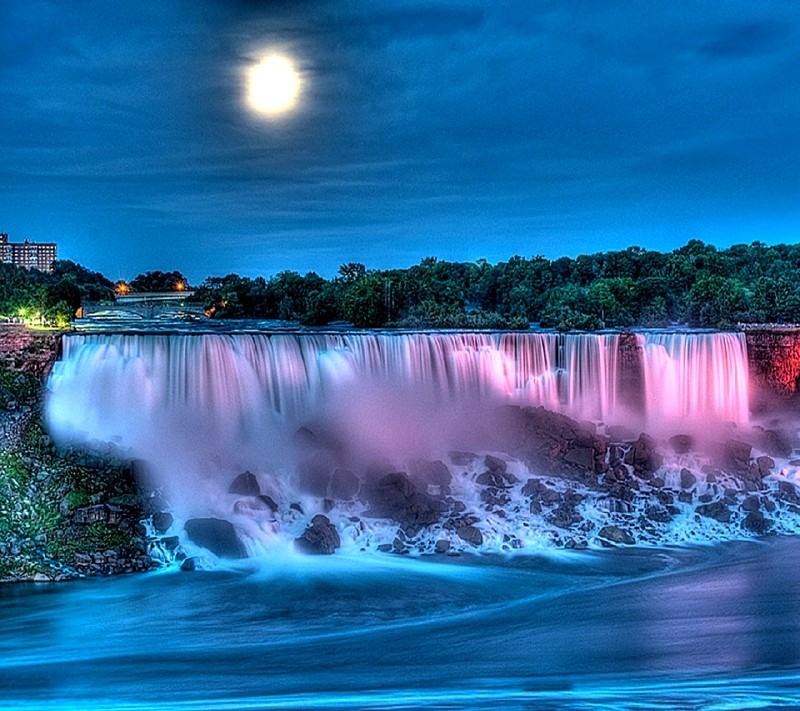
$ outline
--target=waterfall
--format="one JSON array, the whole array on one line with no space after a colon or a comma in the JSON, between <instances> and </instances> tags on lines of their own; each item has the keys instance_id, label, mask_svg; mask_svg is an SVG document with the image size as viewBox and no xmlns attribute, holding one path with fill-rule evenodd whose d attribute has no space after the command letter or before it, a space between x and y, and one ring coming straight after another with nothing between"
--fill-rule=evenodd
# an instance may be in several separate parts
<instances>
[{"instance_id":1,"label":"waterfall","mask_svg":"<svg viewBox=\"0 0 800 711\"><path fill-rule=\"evenodd\" d=\"M641 336L647 421L651 423L664 419L670 421L747 423L749 416L748 391L749 381L745 334L731 333L661 333Z\"/></svg>"}]
</instances>

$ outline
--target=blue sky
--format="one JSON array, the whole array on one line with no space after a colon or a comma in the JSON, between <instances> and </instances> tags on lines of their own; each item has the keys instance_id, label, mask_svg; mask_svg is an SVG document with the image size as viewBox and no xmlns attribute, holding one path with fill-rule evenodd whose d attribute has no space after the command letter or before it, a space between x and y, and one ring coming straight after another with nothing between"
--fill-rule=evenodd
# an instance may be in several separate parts
<instances>
[{"instance_id":1,"label":"blue sky","mask_svg":"<svg viewBox=\"0 0 800 711\"><path fill-rule=\"evenodd\" d=\"M503 260L514 254L554 257L636 245L668 251L695 237L720 246L749 241L794 242L800 235L800 6L793 2L572 0L563 2L400 0L362 2L171 0L129 2L2 0L0 14L0 228L14 240L58 241L61 255L119 279L149 269L182 270L194 280L234 271L252 276L290 269L333 275L342 262L359 261L376 268L408 266L429 255L455 260ZM301 73L303 87L297 108L276 120L256 116L244 105L244 71L267 51L289 55Z\"/></svg>"}]
</instances>

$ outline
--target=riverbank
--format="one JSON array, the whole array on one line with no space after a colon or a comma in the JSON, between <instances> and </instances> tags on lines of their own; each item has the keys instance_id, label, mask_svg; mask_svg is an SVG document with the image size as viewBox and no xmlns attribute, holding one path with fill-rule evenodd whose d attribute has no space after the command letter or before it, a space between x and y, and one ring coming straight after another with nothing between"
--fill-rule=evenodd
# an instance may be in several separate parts
<instances>
[{"instance_id":1,"label":"riverbank","mask_svg":"<svg viewBox=\"0 0 800 711\"><path fill-rule=\"evenodd\" d=\"M58 453L42 427L42 410L46 378L60 353L62 332L32 330L16 325L4 325L0 330L0 582L59 581L83 576L145 570L150 567L143 530L140 525L144 504L130 468L90 459L74 452Z\"/></svg>"}]
</instances>

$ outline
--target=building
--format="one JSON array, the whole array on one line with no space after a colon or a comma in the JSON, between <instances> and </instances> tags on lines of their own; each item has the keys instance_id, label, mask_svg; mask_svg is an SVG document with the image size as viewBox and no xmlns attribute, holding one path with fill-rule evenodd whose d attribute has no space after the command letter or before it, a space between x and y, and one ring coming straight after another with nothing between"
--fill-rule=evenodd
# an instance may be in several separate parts
<instances>
[{"instance_id":1,"label":"building","mask_svg":"<svg viewBox=\"0 0 800 711\"><path fill-rule=\"evenodd\" d=\"M55 243L36 243L25 240L21 243L9 243L7 233L0 233L0 262L12 264L26 268L49 272L53 270L54 263L57 257L57 247Z\"/></svg>"}]
</instances>

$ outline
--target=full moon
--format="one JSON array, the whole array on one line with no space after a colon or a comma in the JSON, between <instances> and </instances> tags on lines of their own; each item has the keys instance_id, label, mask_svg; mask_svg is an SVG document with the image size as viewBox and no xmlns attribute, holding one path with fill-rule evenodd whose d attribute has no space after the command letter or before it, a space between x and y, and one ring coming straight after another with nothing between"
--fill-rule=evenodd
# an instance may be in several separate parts
<instances>
[{"instance_id":1,"label":"full moon","mask_svg":"<svg viewBox=\"0 0 800 711\"><path fill-rule=\"evenodd\" d=\"M300 87L300 76L289 59L279 55L271 55L264 58L257 64L249 68L247 74L248 103L253 110L259 113L271 115L279 114L287 111L295 105Z\"/></svg>"}]
</instances>

